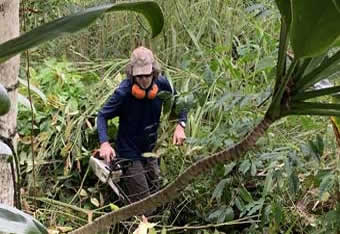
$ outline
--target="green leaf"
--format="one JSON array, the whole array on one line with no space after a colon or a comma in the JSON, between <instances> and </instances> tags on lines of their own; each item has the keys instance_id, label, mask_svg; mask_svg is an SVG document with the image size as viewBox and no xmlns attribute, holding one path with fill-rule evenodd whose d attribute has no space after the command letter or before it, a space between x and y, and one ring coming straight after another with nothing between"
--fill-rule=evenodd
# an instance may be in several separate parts
<instances>
[{"instance_id":1,"label":"green leaf","mask_svg":"<svg viewBox=\"0 0 340 234\"><path fill-rule=\"evenodd\" d=\"M316 57L304 59L308 61L309 61L308 65L304 71L304 75L309 74L311 72L327 59L327 53L321 55Z\"/></svg>"},{"instance_id":2,"label":"green leaf","mask_svg":"<svg viewBox=\"0 0 340 234\"><path fill-rule=\"evenodd\" d=\"M224 209L226 209L226 206L224 205L222 206L221 207L221 208L211 213L208 217L209 220L211 220L219 218L223 212Z\"/></svg>"},{"instance_id":3,"label":"green leaf","mask_svg":"<svg viewBox=\"0 0 340 234\"><path fill-rule=\"evenodd\" d=\"M143 157L148 158L159 158L159 155L155 154L157 153L150 152L146 152L142 154Z\"/></svg>"},{"instance_id":4,"label":"green leaf","mask_svg":"<svg viewBox=\"0 0 340 234\"><path fill-rule=\"evenodd\" d=\"M287 25L289 26L291 22L291 4L290 0L275 0L276 3L279 9L281 15L284 19Z\"/></svg>"},{"instance_id":5,"label":"green leaf","mask_svg":"<svg viewBox=\"0 0 340 234\"><path fill-rule=\"evenodd\" d=\"M167 91L160 91L157 95L162 101L163 99L163 112L164 114L169 113L172 111L174 103L174 96L171 92Z\"/></svg>"},{"instance_id":6,"label":"green leaf","mask_svg":"<svg viewBox=\"0 0 340 234\"><path fill-rule=\"evenodd\" d=\"M322 1L318 0L291 0L292 8L292 19L291 42L296 58L313 57L320 55L330 48L339 39L340 33L340 0L326 0Z\"/></svg>"},{"instance_id":7,"label":"green leaf","mask_svg":"<svg viewBox=\"0 0 340 234\"><path fill-rule=\"evenodd\" d=\"M219 202L223 194L223 192L227 183L230 180L228 179L224 179L220 181L216 187L212 195L212 196L211 200L215 199L216 198Z\"/></svg>"},{"instance_id":8,"label":"green leaf","mask_svg":"<svg viewBox=\"0 0 340 234\"><path fill-rule=\"evenodd\" d=\"M36 220L31 216L13 207L10 207L4 204L0 204L0 232L10 233L25 234L48 234L47 230L41 223Z\"/></svg>"},{"instance_id":9,"label":"green leaf","mask_svg":"<svg viewBox=\"0 0 340 234\"><path fill-rule=\"evenodd\" d=\"M234 219L234 212L232 208L230 207L228 207L228 208L224 205L217 210L211 213L208 217L208 219L212 220L217 219L216 223L221 223L225 221L229 221Z\"/></svg>"},{"instance_id":10,"label":"green leaf","mask_svg":"<svg viewBox=\"0 0 340 234\"><path fill-rule=\"evenodd\" d=\"M110 207L111 211L115 211L120 209L118 206L112 203L110 203Z\"/></svg>"},{"instance_id":11,"label":"green leaf","mask_svg":"<svg viewBox=\"0 0 340 234\"><path fill-rule=\"evenodd\" d=\"M261 210L263 206L263 202L261 202L257 204L251 208L247 215L250 216L256 213L256 212Z\"/></svg>"},{"instance_id":12,"label":"green leaf","mask_svg":"<svg viewBox=\"0 0 340 234\"><path fill-rule=\"evenodd\" d=\"M241 211L243 211L245 207L244 202L237 197L236 197L234 201L234 203L238 210L239 209Z\"/></svg>"},{"instance_id":13,"label":"green leaf","mask_svg":"<svg viewBox=\"0 0 340 234\"><path fill-rule=\"evenodd\" d=\"M313 181L314 185L318 187L320 187L320 185L324 178L329 176L332 175L333 171L332 169L323 169L325 170L320 169L320 171L319 169L317 175L314 176Z\"/></svg>"},{"instance_id":14,"label":"green leaf","mask_svg":"<svg viewBox=\"0 0 340 234\"><path fill-rule=\"evenodd\" d=\"M295 171L293 170L289 177L288 182L289 186L289 190L291 194L296 195L299 189L299 179Z\"/></svg>"},{"instance_id":15,"label":"green leaf","mask_svg":"<svg viewBox=\"0 0 340 234\"><path fill-rule=\"evenodd\" d=\"M304 58L301 64L298 68L293 78L294 83L296 83L300 81L304 76L312 71L323 62L323 60L327 57L327 53L326 53L316 57L310 58Z\"/></svg>"},{"instance_id":16,"label":"green leaf","mask_svg":"<svg viewBox=\"0 0 340 234\"><path fill-rule=\"evenodd\" d=\"M178 114L183 111L188 112L194 104L194 97L192 93L189 94L184 96L184 95L177 96L175 105L175 109L174 111L178 116Z\"/></svg>"},{"instance_id":17,"label":"green leaf","mask_svg":"<svg viewBox=\"0 0 340 234\"><path fill-rule=\"evenodd\" d=\"M18 103L22 105L28 109L30 110L31 108L31 103L29 99L19 93L18 94L17 99ZM32 104L34 114L36 112L35 109L34 105Z\"/></svg>"},{"instance_id":18,"label":"green leaf","mask_svg":"<svg viewBox=\"0 0 340 234\"><path fill-rule=\"evenodd\" d=\"M340 110L340 104L323 103L313 102L296 102L292 104L292 108L309 109L320 109L329 110L333 109L336 110Z\"/></svg>"},{"instance_id":19,"label":"green leaf","mask_svg":"<svg viewBox=\"0 0 340 234\"><path fill-rule=\"evenodd\" d=\"M41 90L34 86L35 85L30 84L30 89L34 92L46 103L47 101L47 99L45 95ZM18 80L20 83L21 84L28 88L28 84L27 80L26 80L19 78L18 79Z\"/></svg>"},{"instance_id":20,"label":"green leaf","mask_svg":"<svg viewBox=\"0 0 340 234\"><path fill-rule=\"evenodd\" d=\"M246 174L249 169L250 169L251 165L251 164L250 160L244 160L241 164L239 168L239 171L243 173L244 174Z\"/></svg>"},{"instance_id":21,"label":"green leaf","mask_svg":"<svg viewBox=\"0 0 340 234\"><path fill-rule=\"evenodd\" d=\"M298 81L294 87L293 88L293 92L301 92L317 83L318 82L329 77L334 75L339 72L340 64L340 51L339 51L330 57L324 59L321 64L317 66L311 71L300 79Z\"/></svg>"},{"instance_id":22,"label":"green leaf","mask_svg":"<svg viewBox=\"0 0 340 234\"><path fill-rule=\"evenodd\" d=\"M340 47L340 38L334 43L334 47Z\"/></svg>"},{"instance_id":23,"label":"green leaf","mask_svg":"<svg viewBox=\"0 0 340 234\"><path fill-rule=\"evenodd\" d=\"M271 192L273 188L273 175L272 170L270 170L267 175L265 180L263 192L263 196L264 196Z\"/></svg>"},{"instance_id":24,"label":"green leaf","mask_svg":"<svg viewBox=\"0 0 340 234\"><path fill-rule=\"evenodd\" d=\"M0 116L7 114L10 109L11 104L7 91L3 85L1 83L0 85Z\"/></svg>"},{"instance_id":25,"label":"green leaf","mask_svg":"<svg viewBox=\"0 0 340 234\"><path fill-rule=\"evenodd\" d=\"M318 148L318 152L320 156L321 157L324 153L324 142L322 136L319 134L317 135L316 144Z\"/></svg>"},{"instance_id":26,"label":"green leaf","mask_svg":"<svg viewBox=\"0 0 340 234\"><path fill-rule=\"evenodd\" d=\"M252 203L247 204L243 210L242 211L240 215L240 217L241 217L246 214L249 216L253 214L259 210L261 210L264 204L264 198L261 198L260 200L252 202Z\"/></svg>"},{"instance_id":27,"label":"green leaf","mask_svg":"<svg viewBox=\"0 0 340 234\"><path fill-rule=\"evenodd\" d=\"M295 102L294 104L293 102L289 110L285 113L283 115L310 115L331 116L340 116L340 104L317 103L308 102Z\"/></svg>"},{"instance_id":28,"label":"green leaf","mask_svg":"<svg viewBox=\"0 0 340 234\"><path fill-rule=\"evenodd\" d=\"M319 162L324 152L324 144L322 136L319 134L318 134L315 141L313 141L309 140L308 143L309 150L311 155L314 156Z\"/></svg>"},{"instance_id":29,"label":"green leaf","mask_svg":"<svg viewBox=\"0 0 340 234\"><path fill-rule=\"evenodd\" d=\"M319 199L321 200L325 197L324 193L328 192L332 189L335 182L335 176L330 174L331 175L328 175L324 177L323 178L320 185L319 190L320 190Z\"/></svg>"},{"instance_id":30,"label":"green leaf","mask_svg":"<svg viewBox=\"0 0 340 234\"><path fill-rule=\"evenodd\" d=\"M327 213L322 219L323 223L324 223L326 228L327 228L328 233L337 233L340 229L340 224L339 220L340 214L340 203L338 202L335 209L332 210Z\"/></svg>"},{"instance_id":31,"label":"green leaf","mask_svg":"<svg viewBox=\"0 0 340 234\"><path fill-rule=\"evenodd\" d=\"M278 90L280 87L284 82L284 78L286 71L287 54L288 42L288 38L291 26L291 4L289 0L276 0L276 3L280 11L282 17L281 20L281 24L279 44L279 48L277 66L277 72L276 81L275 85L274 90Z\"/></svg>"},{"instance_id":32,"label":"green leaf","mask_svg":"<svg viewBox=\"0 0 340 234\"><path fill-rule=\"evenodd\" d=\"M283 114L282 116L295 115L310 115L327 116L340 116L340 110L327 110L319 108L311 109L306 109L292 108L292 109Z\"/></svg>"},{"instance_id":33,"label":"green leaf","mask_svg":"<svg viewBox=\"0 0 340 234\"><path fill-rule=\"evenodd\" d=\"M236 164L235 162L232 162L226 165L224 165L224 176L226 176L232 171Z\"/></svg>"},{"instance_id":34,"label":"green leaf","mask_svg":"<svg viewBox=\"0 0 340 234\"><path fill-rule=\"evenodd\" d=\"M298 94L293 96L292 99L294 101L300 101L309 99L323 96L335 94L339 92L340 92L340 86L335 86L337 87L325 88L321 89L307 92L299 93Z\"/></svg>"},{"instance_id":35,"label":"green leaf","mask_svg":"<svg viewBox=\"0 0 340 234\"><path fill-rule=\"evenodd\" d=\"M282 109L281 105L283 96L286 89L289 81L294 71L296 66L298 65L299 61L294 59L292 63L290 65L287 74L285 74L285 76L280 77L279 73L275 85L275 89L273 94L273 98L267 113L270 118L275 119L283 117Z\"/></svg>"},{"instance_id":36,"label":"green leaf","mask_svg":"<svg viewBox=\"0 0 340 234\"><path fill-rule=\"evenodd\" d=\"M220 220L219 218L217 222L220 222L221 223L225 221L230 221L234 219L234 212L232 208L230 207L228 207L228 208L224 210L223 215L223 219L221 216Z\"/></svg>"},{"instance_id":37,"label":"green leaf","mask_svg":"<svg viewBox=\"0 0 340 234\"><path fill-rule=\"evenodd\" d=\"M275 58L272 56L268 56L263 58L257 63L256 68L256 72L260 72L266 69L275 67L275 65L276 65L274 61L275 61Z\"/></svg>"},{"instance_id":38,"label":"green leaf","mask_svg":"<svg viewBox=\"0 0 340 234\"><path fill-rule=\"evenodd\" d=\"M329 192L325 192L321 195L320 199L323 203L324 202L328 201L330 197L330 193Z\"/></svg>"},{"instance_id":39,"label":"green leaf","mask_svg":"<svg viewBox=\"0 0 340 234\"><path fill-rule=\"evenodd\" d=\"M252 160L251 167L251 176L253 176L253 178L256 174L257 170L256 163L253 161Z\"/></svg>"},{"instance_id":40,"label":"green leaf","mask_svg":"<svg viewBox=\"0 0 340 234\"><path fill-rule=\"evenodd\" d=\"M167 229L164 227L163 226L161 233L162 234L166 234L167 233Z\"/></svg>"},{"instance_id":41,"label":"green leaf","mask_svg":"<svg viewBox=\"0 0 340 234\"><path fill-rule=\"evenodd\" d=\"M309 149L310 153L310 155L311 155L319 161L320 161L320 157L321 155L319 153L318 147L313 141L309 140L307 145Z\"/></svg>"},{"instance_id":42,"label":"green leaf","mask_svg":"<svg viewBox=\"0 0 340 234\"><path fill-rule=\"evenodd\" d=\"M275 222L278 224L282 223L284 220L284 211L282 206L279 202L275 201L274 200L274 204L272 206L272 212Z\"/></svg>"},{"instance_id":43,"label":"green leaf","mask_svg":"<svg viewBox=\"0 0 340 234\"><path fill-rule=\"evenodd\" d=\"M250 202L254 202L254 201L251 195L248 191L243 185L239 190L239 193L242 199L247 202L250 203Z\"/></svg>"},{"instance_id":44,"label":"green leaf","mask_svg":"<svg viewBox=\"0 0 340 234\"><path fill-rule=\"evenodd\" d=\"M0 45L0 63L5 61L23 51L38 45L46 41L54 39L67 33L72 33L88 26L104 13L114 11L132 11L143 14L148 21L152 29L152 37L157 36L162 30L164 23L164 19L162 11L158 4L152 1L139 1L137 2L123 2L115 4L109 4L96 7L90 8L82 12L60 18L56 20L43 25L33 30L18 37L8 41Z\"/></svg>"}]
</instances>

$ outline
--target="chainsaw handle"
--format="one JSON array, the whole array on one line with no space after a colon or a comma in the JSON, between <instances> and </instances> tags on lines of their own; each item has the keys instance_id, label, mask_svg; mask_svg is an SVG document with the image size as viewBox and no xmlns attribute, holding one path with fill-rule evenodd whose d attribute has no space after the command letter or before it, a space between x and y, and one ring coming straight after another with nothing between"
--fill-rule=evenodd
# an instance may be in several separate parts
<instances>
[{"instance_id":1,"label":"chainsaw handle","mask_svg":"<svg viewBox=\"0 0 340 234\"><path fill-rule=\"evenodd\" d=\"M100 150L98 149L94 151L93 150L92 156L95 158L100 160L104 160L104 158L100 157Z\"/></svg>"},{"instance_id":2,"label":"chainsaw handle","mask_svg":"<svg viewBox=\"0 0 340 234\"><path fill-rule=\"evenodd\" d=\"M118 158L112 161L111 170L114 171L125 170L130 167L132 166L133 161L129 159Z\"/></svg>"}]
</instances>

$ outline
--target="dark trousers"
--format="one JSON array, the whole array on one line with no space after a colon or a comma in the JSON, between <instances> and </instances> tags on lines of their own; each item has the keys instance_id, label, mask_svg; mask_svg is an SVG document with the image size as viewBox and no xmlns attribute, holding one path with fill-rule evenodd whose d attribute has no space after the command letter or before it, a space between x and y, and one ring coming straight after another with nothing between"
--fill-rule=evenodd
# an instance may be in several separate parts
<instances>
[{"instance_id":1,"label":"dark trousers","mask_svg":"<svg viewBox=\"0 0 340 234\"><path fill-rule=\"evenodd\" d=\"M127 169L122 177L122 181L124 185L128 197L131 203L135 202L142 199L159 190L160 186L160 169L158 163L158 159L154 158L147 158L144 160L137 160L133 161L132 166Z\"/></svg>"}]
</instances>

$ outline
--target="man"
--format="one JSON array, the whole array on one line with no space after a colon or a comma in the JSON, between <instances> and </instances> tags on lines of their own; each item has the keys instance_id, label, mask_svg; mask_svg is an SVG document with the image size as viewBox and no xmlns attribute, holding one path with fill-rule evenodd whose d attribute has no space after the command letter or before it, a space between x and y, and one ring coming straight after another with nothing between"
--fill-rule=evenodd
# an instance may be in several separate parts
<instances>
[{"instance_id":1,"label":"man","mask_svg":"<svg viewBox=\"0 0 340 234\"><path fill-rule=\"evenodd\" d=\"M160 188L159 179L160 170L157 158L147 158L143 157L144 153L153 151L157 138L157 130L159 126L161 112L163 101L156 95L161 91L168 91L173 93L170 85L166 78L160 75L160 70L151 50L144 47L139 47L133 51L126 71L127 75L127 79L123 80L119 86L98 113L97 124L100 143L100 155L108 164L116 157L129 159L133 160L132 166L127 169L122 179L130 202L134 202L144 198L156 191ZM173 144L182 145L186 137L184 131L186 119L186 114L184 111L179 114L178 122L173 137ZM114 150L108 141L107 130L107 120L114 118L119 116L119 125L115 148Z\"/></svg>"}]
</instances>

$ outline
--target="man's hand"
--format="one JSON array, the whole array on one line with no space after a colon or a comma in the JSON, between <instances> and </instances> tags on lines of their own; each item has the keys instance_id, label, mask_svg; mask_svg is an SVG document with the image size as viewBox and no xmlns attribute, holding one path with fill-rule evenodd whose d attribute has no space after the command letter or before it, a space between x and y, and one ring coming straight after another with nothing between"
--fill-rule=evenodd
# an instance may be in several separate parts
<instances>
[{"instance_id":1,"label":"man's hand","mask_svg":"<svg viewBox=\"0 0 340 234\"><path fill-rule=\"evenodd\" d=\"M179 145L183 145L184 141L185 141L186 137L184 130L184 128L179 124L177 124L174 134L173 139L173 144Z\"/></svg>"},{"instance_id":2,"label":"man's hand","mask_svg":"<svg viewBox=\"0 0 340 234\"><path fill-rule=\"evenodd\" d=\"M100 157L104 159L108 164L111 163L111 162L116 156L114 149L112 148L109 142L103 142L100 147Z\"/></svg>"}]
</instances>

